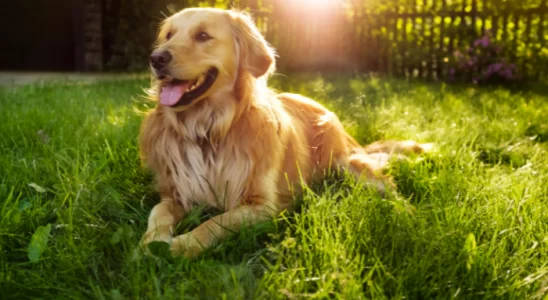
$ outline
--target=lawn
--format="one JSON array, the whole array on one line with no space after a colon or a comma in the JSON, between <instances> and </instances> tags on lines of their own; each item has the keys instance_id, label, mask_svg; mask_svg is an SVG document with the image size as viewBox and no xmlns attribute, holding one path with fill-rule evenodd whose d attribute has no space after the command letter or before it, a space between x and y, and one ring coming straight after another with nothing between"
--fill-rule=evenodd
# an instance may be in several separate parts
<instances>
[{"instance_id":1,"label":"lawn","mask_svg":"<svg viewBox=\"0 0 548 300\"><path fill-rule=\"evenodd\" d=\"M548 93L409 82L365 77L300 75L274 78L271 84L281 90L298 92L319 100L338 114L351 134L364 143L382 139L410 139L437 144L435 151L424 157L392 164L389 171L395 178L399 189L398 196L385 199L359 187L349 179L330 178L304 191L298 211L237 233L193 262L183 259L136 257L134 251L145 228L148 213L158 198L151 184L151 175L140 166L136 141L142 116L138 112L150 105L140 99L147 80L114 81L95 84L50 84L0 89L0 298L111 299L157 298L212 299L335 298L339 299L382 298L400 299L499 298L547 299L548 286ZM197 208L178 228L184 232L215 212Z\"/></svg>"}]
</instances>

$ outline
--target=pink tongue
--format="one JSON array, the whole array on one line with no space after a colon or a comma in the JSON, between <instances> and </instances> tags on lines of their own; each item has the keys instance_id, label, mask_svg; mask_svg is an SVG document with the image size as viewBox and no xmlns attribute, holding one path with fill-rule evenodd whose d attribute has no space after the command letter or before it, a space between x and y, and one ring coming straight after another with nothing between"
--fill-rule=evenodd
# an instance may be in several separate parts
<instances>
[{"instance_id":1,"label":"pink tongue","mask_svg":"<svg viewBox=\"0 0 548 300\"><path fill-rule=\"evenodd\" d=\"M176 83L171 83L162 88L160 95L160 102L162 105L171 106L175 105L180 99L184 95L185 91L189 88L193 81L187 81Z\"/></svg>"}]
</instances>

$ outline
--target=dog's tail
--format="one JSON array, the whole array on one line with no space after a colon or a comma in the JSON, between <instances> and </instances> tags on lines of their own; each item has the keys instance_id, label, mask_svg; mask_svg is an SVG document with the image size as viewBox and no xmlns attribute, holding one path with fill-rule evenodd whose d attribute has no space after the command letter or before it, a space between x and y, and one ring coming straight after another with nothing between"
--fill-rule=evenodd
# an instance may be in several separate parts
<instances>
[{"instance_id":1,"label":"dog's tail","mask_svg":"<svg viewBox=\"0 0 548 300\"><path fill-rule=\"evenodd\" d=\"M359 146L354 148L350 157L350 161L360 162L368 166L368 169L374 172L382 172L388 165L392 159L402 160L411 155L415 155L425 153L431 151L434 145L430 143L421 144L414 141L396 141L388 140L386 141L378 141L364 147Z\"/></svg>"},{"instance_id":2,"label":"dog's tail","mask_svg":"<svg viewBox=\"0 0 548 300\"><path fill-rule=\"evenodd\" d=\"M393 141L389 140L387 141L378 141L364 147L363 148L366 154L371 154L382 153L390 155L403 155L407 156L413 154L420 154L431 151L434 145L430 143L421 144L411 140L405 141Z\"/></svg>"},{"instance_id":3,"label":"dog's tail","mask_svg":"<svg viewBox=\"0 0 548 300\"><path fill-rule=\"evenodd\" d=\"M395 158L399 160L403 160L410 155L417 154L421 154L432 150L434 144L422 144L412 141L379 141L363 147L361 147L352 140L353 144L353 150L348 160L350 168L348 169L358 178L362 178L365 174L366 178L365 184L376 188L379 193L384 194L389 190L395 190L395 185L391 178L383 173L391 160Z\"/></svg>"}]
</instances>

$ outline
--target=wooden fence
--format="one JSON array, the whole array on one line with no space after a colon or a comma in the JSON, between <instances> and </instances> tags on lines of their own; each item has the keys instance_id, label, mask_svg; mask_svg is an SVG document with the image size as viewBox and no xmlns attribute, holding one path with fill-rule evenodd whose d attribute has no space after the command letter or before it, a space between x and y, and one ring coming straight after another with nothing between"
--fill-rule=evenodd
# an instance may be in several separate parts
<instances>
[{"instance_id":1,"label":"wooden fence","mask_svg":"<svg viewBox=\"0 0 548 300\"><path fill-rule=\"evenodd\" d=\"M455 51L465 49L486 33L491 35L490 41L498 43L505 48L504 58L514 64L528 77L545 76L548 69L548 9L547 0L235 0L231 1L215 0L172 0L152 1L140 0L143 4L154 3L158 6L171 1L175 9L194 6L208 6L245 8L252 12L260 28L268 39L279 50L279 69L300 71L351 70L375 72L401 76L417 76L429 78L446 77L450 70ZM139 25L145 28L133 44L142 45L145 37L153 38L159 16L146 15L151 11L159 12L157 8L143 7L131 23L131 14L136 12L135 1L123 0L102 0L106 3L118 2L123 4L118 10L127 14L114 14L106 12L118 24L127 25L109 29L118 35L111 40L121 44L118 48L105 45L114 49L120 49L117 57L123 59L133 56L126 52L140 47L127 47L133 43L123 40L136 35L123 31L128 29L134 32ZM147 55L148 50L141 47L144 51L136 55ZM146 62L146 56L135 60Z\"/></svg>"},{"instance_id":2,"label":"wooden fence","mask_svg":"<svg viewBox=\"0 0 548 300\"><path fill-rule=\"evenodd\" d=\"M268 38L279 50L281 68L301 71L335 69L369 71L401 76L415 76L431 78L447 77L455 51L474 45L474 41L485 35L490 35L490 42L498 43L507 50L507 60L517 66L523 76L536 77L545 75L548 68L548 17L547 0L534 1L518 0L443 0L323 1L315 6L298 4L304 0L275 0L247 1L232 4L247 7L255 12L259 25Z\"/></svg>"}]
</instances>

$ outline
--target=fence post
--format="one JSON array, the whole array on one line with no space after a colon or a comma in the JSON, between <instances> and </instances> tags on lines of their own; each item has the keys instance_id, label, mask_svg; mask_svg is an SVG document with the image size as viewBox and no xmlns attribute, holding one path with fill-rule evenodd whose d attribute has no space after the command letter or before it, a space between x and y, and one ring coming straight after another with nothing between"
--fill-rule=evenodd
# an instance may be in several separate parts
<instances>
[{"instance_id":1,"label":"fence post","mask_svg":"<svg viewBox=\"0 0 548 300\"><path fill-rule=\"evenodd\" d=\"M502 24L502 40L507 40L508 38L508 34L507 25L509 17L508 15L509 13L505 7L503 11Z\"/></svg>"},{"instance_id":2,"label":"fence post","mask_svg":"<svg viewBox=\"0 0 548 300\"><path fill-rule=\"evenodd\" d=\"M476 34L476 38L477 36L477 19L478 15L477 6L477 0L472 0L471 9L471 24L474 34ZM480 35L482 34L484 33L480 33Z\"/></svg>"},{"instance_id":3,"label":"fence post","mask_svg":"<svg viewBox=\"0 0 548 300\"><path fill-rule=\"evenodd\" d=\"M418 36L416 33L416 29L417 9L417 1L419 0L415 0L411 3L413 3L412 12L412 17L411 15L412 21L412 30L413 34L414 50L419 49ZM420 76L420 61L418 65L417 64L417 59L416 56L413 60L413 64L411 69L411 73L413 76L416 70L418 72L418 76Z\"/></svg>"},{"instance_id":4,"label":"fence post","mask_svg":"<svg viewBox=\"0 0 548 300\"><path fill-rule=\"evenodd\" d=\"M491 12L492 30L492 35L495 40L499 39L498 38L499 24L499 16L495 13L494 8L491 8Z\"/></svg>"},{"instance_id":5,"label":"fence post","mask_svg":"<svg viewBox=\"0 0 548 300\"><path fill-rule=\"evenodd\" d=\"M444 61L446 55L448 55L445 50L447 49L445 46L445 20L446 16L445 16L447 5L447 0L442 0L441 9L435 13L441 17L439 36L438 60L436 68L436 76L439 78L443 77Z\"/></svg>"},{"instance_id":6,"label":"fence post","mask_svg":"<svg viewBox=\"0 0 548 300\"><path fill-rule=\"evenodd\" d=\"M403 6L402 16L403 14L402 23L402 34L401 38L402 44L400 47L402 54L402 61L401 70L402 74L406 76L407 77L409 72L406 63L409 59L409 51L408 53L409 41L407 32L408 14L408 9L407 5Z\"/></svg>"},{"instance_id":7,"label":"fence post","mask_svg":"<svg viewBox=\"0 0 548 300\"><path fill-rule=\"evenodd\" d=\"M429 23L429 37L428 50L429 52L427 56L428 60L427 63L427 67L428 77L431 79L435 79L434 72L434 64L437 60L437 57L434 45L435 25L434 14L435 10L435 6L436 1L432 1L432 5L427 11L428 15L427 19L429 20L428 25Z\"/></svg>"},{"instance_id":8,"label":"fence post","mask_svg":"<svg viewBox=\"0 0 548 300\"><path fill-rule=\"evenodd\" d=\"M454 51L454 49L456 30L455 22L456 18L455 16L455 12L451 12L449 15L450 19L449 26L449 39L447 47L449 56L450 55L453 55Z\"/></svg>"},{"instance_id":9,"label":"fence post","mask_svg":"<svg viewBox=\"0 0 548 300\"><path fill-rule=\"evenodd\" d=\"M526 17L524 35L525 33L525 40L526 52L531 51L532 48L531 43L531 28L532 24L533 12L529 10ZM523 58L521 64L521 68L524 72L526 77L527 76L534 76L534 74L528 74L527 65L527 58Z\"/></svg>"},{"instance_id":10,"label":"fence post","mask_svg":"<svg viewBox=\"0 0 548 300\"><path fill-rule=\"evenodd\" d=\"M398 64L399 59L398 58L399 55L397 39L398 35L398 31L397 27L398 23L398 18L399 20L398 13L399 9L397 5L395 5L393 11L393 15L390 17L391 21L387 25L387 29L389 48L389 52L387 60L388 67L390 75L397 74ZM388 25L392 25L389 30Z\"/></svg>"},{"instance_id":11,"label":"fence post","mask_svg":"<svg viewBox=\"0 0 548 300\"><path fill-rule=\"evenodd\" d=\"M462 46L463 46L463 40L465 36L465 35L462 34L466 31L466 9L467 5L466 4L466 0L462 0L462 6L461 10L459 14L459 18L460 22L459 27L457 32L456 47L458 48Z\"/></svg>"},{"instance_id":12,"label":"fence post","mask_svg":"<svg viewBox=\"0 0 548 300\"><path fill-rule=\"evenodd\" d=\"M545 45L545 28L544 26L545 18L548 12L548 6L547 4L548 0L542 0L542 1L539 8L539 27L537 33L538 38L540 46ZM544 68L539 68L537 74L537 79L541 79L542 77L546 75L547 70L546 69L548 66L544 65Z\"/></svg>"},{"instance_id":13,"label":"fence post","mask_svg":"<svg viewBox=\"0 0 548 300\"><path fill-rule=\"evenodd\" d=\"M481 6L481 11L480 13L478 8L478 11L480 16L481 22L481 34L485 34L486 30L486 16L485 18L486 6L488 1L484 0L480 0Z\"/></svg>"}]
</instances>

